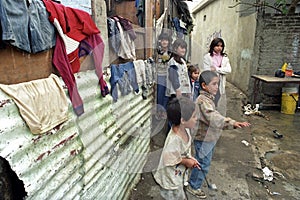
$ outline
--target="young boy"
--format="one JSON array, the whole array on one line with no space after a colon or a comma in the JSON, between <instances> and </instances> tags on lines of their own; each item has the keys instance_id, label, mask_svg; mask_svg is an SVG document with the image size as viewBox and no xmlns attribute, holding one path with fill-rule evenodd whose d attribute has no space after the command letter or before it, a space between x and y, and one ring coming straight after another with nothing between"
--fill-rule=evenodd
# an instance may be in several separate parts
<instances>
[{"instance_id":1,"label":"young boy","mask_svg":"<svg viewBox=\"0 0 300 200\"><path fill-rule=\"evenodd\" d=\"M184 190L184 182L187 182L188 175L187 168L196 168L200 169L200 166L196 159L190 156L191 152L191 145L192 139L188 129L191 129L195 127L198 120L197 121L196 105L189 99L185 97L181 97L177 98L174 98L169 101L167 108L167 116L169 120L172 124L172 127L166 139L158 167L157 171L153 174L156 181L161 187L160 193L163 198L167 200L175 199L178 200L185 200L186 196Z\"/></svg>"},{"instance_id":2,"label":"young boy","mask_svg":"<svg viewBox=\"0 0 300 200\"><path fill-rule=\"evenodd\" d=\"M206 198L205 193L200 189L203 181L209 170L210 165L214 150L215 145L223 129L231 127L236 128L248 127L251 124L247 122L238 122L228 117L222 116L216 109L214 101L214 96L218 93L219 77L215 72L211 71L203 71L200 75L199 81L202 89L199 96L196 101L199 107L200 117L200 122L194 139L195 153L195 157L201 165L201 170L197 169L192 169L189 182L189 186L187 187L187 191L196 196L203 199Z\"/></svg>"}]
</instances>

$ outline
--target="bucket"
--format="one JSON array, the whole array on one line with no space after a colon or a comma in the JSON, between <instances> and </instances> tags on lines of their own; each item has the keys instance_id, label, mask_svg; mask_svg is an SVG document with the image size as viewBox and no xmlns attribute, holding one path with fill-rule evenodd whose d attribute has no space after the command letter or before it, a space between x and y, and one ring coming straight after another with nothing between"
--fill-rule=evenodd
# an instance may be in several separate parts
<instances>
[{"instance_id":1,"label":"bucket","mask_svg":"<svg viewBox=\"0 0 300 200\"><path fill-rule=\"evenodd\" d=\"M283 87L282 90L281 108L281 112L285 114L295 114L296 108L297 108L298 96L298 89L295 87Z\"/></svg>"}]
</instances>

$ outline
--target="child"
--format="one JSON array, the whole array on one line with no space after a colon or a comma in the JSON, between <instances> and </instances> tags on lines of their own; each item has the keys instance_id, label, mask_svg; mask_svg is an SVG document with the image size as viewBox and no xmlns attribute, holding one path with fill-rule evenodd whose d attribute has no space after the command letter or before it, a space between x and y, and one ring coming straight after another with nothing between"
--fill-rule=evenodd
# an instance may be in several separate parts
<instances>
[{"instance_id":1,"label":"child","mask_svg":"<svg viewBox=\"0 0 300 200\"><path fill-rule=\"evenodd\" d=\"M192 169L189 182L191 184L187 187L187 191L196 196L200 198L206 198L205 193L200 189L203 181L209 170L214 149L214 147L221 133L222 129L232 126L235 128L249 127L250 123L246 122L238 122L228 117L223 116L215 109L214 98L218 90L219 81L219 77L215 72L211 71L205 71L200 74L199 80L201 88L200 94L196 101L199 107L200 117L200 121L194 140L195 153L195 157L201 165L201 170L196 169Z\"/></svg>"},{"instance_id":2,"label":"child","mask_svg":"<svg viewBox=\"0 0 300 200\"><path fill-rule=\"evenodd\" d=\"M190 97L191 93L191 89L189 79L187 67L184 57L186 52L187 44L184 40L179 38L175 40L173 44L173 48L174 52L173 51L172 57L169 62L169 67L167 73L167 83L166 96L170 97L178 97L182 95L186 97Z\"/></svg>"},{"instance_id":3,"label":"child","mask_svg":"<svg viewBox=\"0 0 300 200\"><path fill-rule=\"evenodd\" d=\"M222 38L214 38L211 42L210 46L209 51L204 57L203 64L203 71L208 70L215 71L218 75L220 79L219 88L219 89L215 97L215 103L219 112L224 115L226 115L226 95L225 90L226 78L226 74L232 73L231 72L231 66L229 60L229 59L226 53L224 53L225 44Z\"/></svg>"},{"instance_id":4,"label":"child","mask_svg":"<svg viewBox=\"0 0 300 200\"><path fill-rule=\"evenodd\" d=\"M159 121L161 118L166 119L166 109L168 101L168 97L165 95L166 91L166 78L167 74L168 62L170 60L171 54L170 48L171 42L172 41L170 36L166 33L162 33L159 37L158 40L158 44L156 60L157 78L157 112L156 117Z\"/></svg>"},{"instance_id":5,"label":"child","mask_svg":"<svg viewBox=\"0 0 300 200\"><path fill-rule=\"evenodd\" d=\"M167 136L161 156L157 171L153 174L156 181L161 187L161 195L164 199L168 200L172 199L181 200L187 199L184 192L184 182L188 181L186 180L188 175L187 168L193 168L195 167L200 169L200 166L196 159L190 156L191 150L191 145L192 139L188 129L192 129L196 126L197 120L196 105L190 99L182 97L174 98L169 101L167 108L167 116L170 122L172 122L172 127Z\"/></svg>"},{"instance_id":6,"label":"child","mask_svg":"<svg viewBox=\"0 0 300 200\"><path fill-rule=\"evenodd\" d=\"M195 103L195 101L199 95L200 91L199 76L200 72L198 67L194 65L189 65L188 68L188 73L190 78L191 92L191 98Z\"/></svg>"}]
</instances>

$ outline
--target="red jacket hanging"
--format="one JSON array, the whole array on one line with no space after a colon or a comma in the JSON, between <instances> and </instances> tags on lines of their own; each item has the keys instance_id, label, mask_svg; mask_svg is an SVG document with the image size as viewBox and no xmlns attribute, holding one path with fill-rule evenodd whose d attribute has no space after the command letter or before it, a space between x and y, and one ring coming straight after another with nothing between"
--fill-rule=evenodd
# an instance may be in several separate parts
<instances>
[{"instance_id":1,"label":"red jacket hanging","mask_svg":"<svg viewBox=\"0 0 300 200\"><path fill-rule=\"evenodd\" d=\"M57 19L64 33L69 37L79 42L86 40L85 41L94 49L92 49L94 57L96 73L98 77L102 96L105 96L109 93L107 85L103 78L102 68L102 64L104 49L104 44L99 34L100 32L91 17L87 12L77 9L66 7L64 5L56 3L50 0L43 0L46 8L49 13L49 20L53 23L55 18ZM75 51L67 55L64 45L63 41L58 34L57 36L57 43L54 50L53 63L56 67L61 75L63 80L66 84L68 88L70 98L73 105L74 110L77 115L80 115L84 112L82 99L79 95L75 80L73 73L75 73L79 71L80 66L78 50ZM69 59L72 57L72 60Z\"/></svg>"}]
</instances>

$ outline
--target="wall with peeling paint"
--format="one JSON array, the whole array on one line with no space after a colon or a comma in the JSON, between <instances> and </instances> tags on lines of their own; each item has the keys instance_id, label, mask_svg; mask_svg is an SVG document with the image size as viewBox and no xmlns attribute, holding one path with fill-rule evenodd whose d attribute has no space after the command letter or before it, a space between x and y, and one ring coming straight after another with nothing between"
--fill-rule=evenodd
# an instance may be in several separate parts
<instances>
[{"instance_id":1,"label":"wall with peeling paint","mask_svg":"<svg viewBox=\"0 0 300 200\"><path fill-rule=\"evenodd\" d=\"M211 0L203 0L192 11L196 25L192 34L193 41L192 46L192 63L198 63L201 67L203 64L203 56L208 50L211 39L216 36L224 38L225 44L225 52L228 54L232 68L232 73L227 75L229 81L235 85L247 95L250 101L253 96L253 83L252 74L267 75L274 76L276 71L286 62L292 63L295 71L300 71L300 56L299 52L300 44L299 39L300 31L299 14L285 15L275 14L274 9L256 8L247 4L240 4L233 1ZM282 84L262 84L259 96L256 103L273 104L280 105Z\"/></svg>"},{"instance_id":2,"label":"wall with peeling paint","mask_svg":"<svg viewBox=\"0 0 300 200\"><path fill-rule=\"evenodd\" d=\"M120 98L114 104L111 96L102 97L98 86L98 79L93 70L75 74L80 94L84 102L85 113L79 117L74 114L72 106L69 101L69 112L67 121L42 135L33 135L21 117L17 107L12 99L0 90L0 156L6 159L19 178L23 183L28 196L26 199L126 199L130 191L140 178L140 173L146 161L149 148L151 126L151 111L153 99L152 88L149 88L148 98L144 100L141 95L131 94ZM62 87L65 84L61 80Z\"/></svg>"},{"instance_id":3,"label":"wall with peeling paint","mask_svg":"<svg viewBox=\"0 0 300 200\"><path fill-rule=\"evenodd\" d=\"M203 66L203 55L208 52L211 40L215 37L222 37L225 43L225 51L228 55L232 68L232 72L227 75L227 80L236 85L244 92L247 93L248 89L250 72L253 64L253 51L255 39L256 23L256 13L253 11L245 10L250 13L238 12L243 9L241 6L230 8L237 3L235 1L213 0L203 0L193 9L192 13L194 17L196 25L192 34L192 62L197 63L201 66Z\"/></svg>"}]
</instances>

